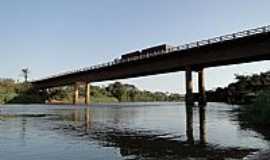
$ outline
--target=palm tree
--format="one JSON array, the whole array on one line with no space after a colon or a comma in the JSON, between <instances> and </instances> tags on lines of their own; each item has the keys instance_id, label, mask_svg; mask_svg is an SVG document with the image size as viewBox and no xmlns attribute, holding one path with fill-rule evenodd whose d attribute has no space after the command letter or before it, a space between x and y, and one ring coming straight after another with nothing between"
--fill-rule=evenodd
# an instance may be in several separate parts
<instances>
[{"instance_id":1,"label":"palm tree","mask_svg":"<svg viewBox=\"0 0 270 160\"><path fill-rule=\"evenodd\" d=\"M28 76L30 72L31 71L27 68L25 68L21 70L24 78L25 82L28 82Z\"/></svg>"}]
</instances>

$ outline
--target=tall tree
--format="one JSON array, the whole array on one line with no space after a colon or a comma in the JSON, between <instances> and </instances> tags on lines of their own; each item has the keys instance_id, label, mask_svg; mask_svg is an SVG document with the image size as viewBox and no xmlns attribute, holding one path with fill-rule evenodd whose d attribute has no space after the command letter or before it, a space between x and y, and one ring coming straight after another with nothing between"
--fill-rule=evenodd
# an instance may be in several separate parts
<instances>
[{"instance_id":1,"label":"tall tree","mask_svg":"<svg viewBox=\"0 0 270 160\"><path fill-rule=\"evenodd\" d=\"M25 82L28 82L28 76L30 72L31 71L27 68L25 68L21 70L24 78Z\"/></svg>"},{"instance_id":2,"label":"tall tree","mask_svg":"<svg viewBox=\"0 0 270 160\"><path fill-rule=\"evenodd\" d=\"M123 101L124 96L126 92L125 88L123 84L119 82L114 82L116 83L110 84L107 88L106 86L106 90L112 94L112 96L116 97L120 102Z\"/></svg>"}]
</instances>

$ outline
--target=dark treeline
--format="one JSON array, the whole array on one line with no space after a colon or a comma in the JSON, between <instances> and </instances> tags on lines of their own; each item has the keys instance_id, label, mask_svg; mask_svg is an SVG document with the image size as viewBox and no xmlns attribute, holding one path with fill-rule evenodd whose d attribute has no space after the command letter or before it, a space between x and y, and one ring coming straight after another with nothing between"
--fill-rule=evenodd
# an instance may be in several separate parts
<instances>
[{"instance_id":1,"label":"dark treeline","mask_svg":"<svg viewBox=\"0 0 270 160\"><path fill-rule=\"evenodd\" d=\"M231 103L238 104L242 104L241 106L234 110L234 112L237 116L241 127L246 128L250 128L260 132L270 139L270 132L269 134L270 124L270 71L264 73L249 75L251 76L243 75L236 75L236 82L230 84L224 88L218 88L214 91L207 92L208 99L211 101L218 101Z\"/></svg>"},{"instance_id":2,"label":"dark treeline","mask_svg":"<svg viewBox=\"0 0 270 160\"><path fill-rule=\"evenodd\" d=\"M236 82L229 84L227 87L223 88L218 88L214 91L209 91L207 92L207 96L209 101L224 102L235 104L250 104L255 102L256 101L256 97L261 94L261 93L270 89L270 72L264 72L266 73L254 74L249 76L247 75L235 75Z\"/></svg>"},{"instance_id":3,"label":"dark treeline","mask_svg":"<svg viewBox=\"0 0 270 160\"><path fill-rule=\"evenodd\" d=\"M73 87L69 86L53 88L45 92L36 91L31 87L30 83L24 82L25 83L16 82L11 79L0 79L0 103L44 103L47 99L50 102L71 103L73 98ZM91 102L95 103L124 102L133 102L164 101L182 101L184 97L179 94L172 94L160 92L152 92L148 91L140 90L133 85L127 84L123 84L119 82L115 82L106 86L98 87L100 86L91 86ZM83 102L84 87L82 86L79 94Z\"/></svg>"}]
</instances>

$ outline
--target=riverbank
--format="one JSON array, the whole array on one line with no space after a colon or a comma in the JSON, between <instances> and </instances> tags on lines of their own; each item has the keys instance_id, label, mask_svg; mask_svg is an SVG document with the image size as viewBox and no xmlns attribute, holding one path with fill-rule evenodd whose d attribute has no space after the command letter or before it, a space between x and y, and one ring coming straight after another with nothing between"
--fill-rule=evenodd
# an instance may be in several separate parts
<instances>
[{"instance_id":1,"label":"riverbank","mask_svg":"<svg viewBox=\"0 0 270 160\"><path fill-rule=\"evenodd\" d=\"M241 128L245 130L251 130L256 131L256 132L261 134L264 139L269 140L270 140L270 91L268 90L264 90L260 92L256 98L254 103L252 104L239 106L239 108L233 110L233 111L237 116L237 121L238 121ZM270 158L270 149L266 149L268 150L264 150L257 152L253 155L251 155L245 158L245 160L269 160Z\"/></svg>"},{"instance_id":2,"label":"riverbank","mask_svg":"<svg viewBox=\"0 0 270 160\"><path fill-rule=\"evenodd\" d=\"M53 103L71 104L73 101L73 86L57 87L48 89L43 91L37 90L31 86L31 83L22 83L16 82L11 79L0 79L0 104L24 104L52 102ZM123 84L119 82L115 82L110 84L106 86L91 86L90 98L90 102L97 103L103 103L126 102L147 102L168 101L183 101L185 96L176 93L152 92L138 89L136 86L128 84ZM85 88L80 85L79 101L84 102L84 98Z\"/></svg>"},{"instance_id":3,"label":"riverbank","mask_svg":"<svg viewBox=\"0 0 270 160\"><path fill-rule=\"evenodd\" d=\"M235 111L239 120L244 128L251 128L258 131L265 130L269 130L270 128L270 91L263 91L259 93L256 99L254 104L247 105L243 105L241 106L237 109ZM270 134L269 132L265 132L269 135L264 135L270 138Z\"/></svg>"}]
</instances>

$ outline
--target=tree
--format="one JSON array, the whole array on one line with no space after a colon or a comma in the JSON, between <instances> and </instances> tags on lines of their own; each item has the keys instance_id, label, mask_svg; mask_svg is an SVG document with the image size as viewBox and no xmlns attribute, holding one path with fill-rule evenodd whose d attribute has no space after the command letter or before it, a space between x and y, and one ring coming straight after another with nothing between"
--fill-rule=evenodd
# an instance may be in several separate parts
<instances>
[{"instance_id":1,"label":"tree","mask_svg":"<svg viewBox=\"0 0 270 160\"><path fill-rule=\"evenodd\" d=\"M115 83L109 85L106 89L106 90L112 94L112 96L116 97L119 101L123 101L123 97L125 94L125 90L123 84L119 82L115 82Z\"/></svg>"},{"instance_id":2,"label":"tree","mask_svg":"<svg viewBox=\"0 0 270 160\"><path fill-rule=\"evenodd\" d=\"M235 78L238 82L242 83L240 82L245 82L249 80L250 76L243 75L235 74Z\"/></svg>"},{"instance_id":3,"label":"tree","mask_svg":"<svg viewBox=\"0 0 270 160\"><path fill-rule=\"evenodd\" d=\"M27 68L25 68L21 70L24 78L25 82L28 82L28 76L30 72L31 71Z\"/></svg>"}]
</instances>

